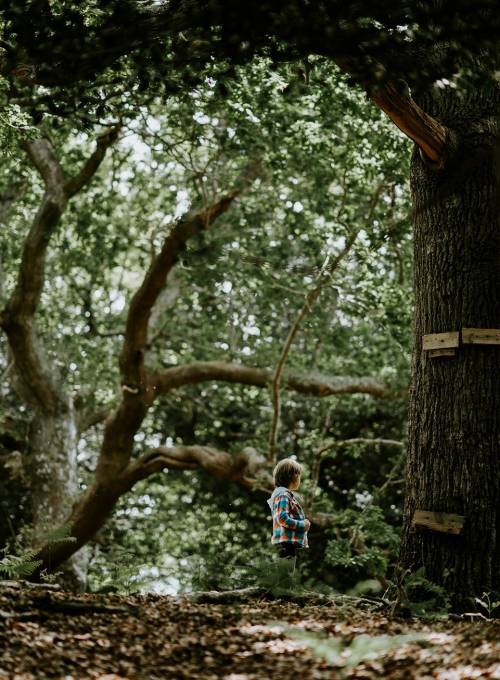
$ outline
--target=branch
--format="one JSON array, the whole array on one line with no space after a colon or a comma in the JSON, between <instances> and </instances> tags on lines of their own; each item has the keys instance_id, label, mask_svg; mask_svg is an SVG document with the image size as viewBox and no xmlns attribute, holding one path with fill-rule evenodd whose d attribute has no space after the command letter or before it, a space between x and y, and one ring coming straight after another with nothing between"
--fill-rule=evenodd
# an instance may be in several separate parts
<instances>
[{"instance_id":1,"label":"branch","mask_svg":"<svg viewBox=\"0 0 500 680\"><path fill-rule=\"evenodd\" d=\"M242 450L239 454L235 455L210 447L194 446L159 447L148 452L144 456L130 464L123 474L127 486L131 487L137 482L166 469L181 470L203 469L218 478L228 481L233 481L251 490L259 490L271 494L273 487L273 481L264 456L259 455L256 450L250 447ZM325 513L306 513L315 525L322 528L328 528L336 525L338 521L335 516Z\"/></svg>"},{"instance_id":2,"label":"branch","mask_svg":"<svg viewBox=\"0 0 500 680\"><path fill-rule=\"evenodd\" d=\"M196 212L191 212L177 222L166 239L160 252L153 260L140 287L132 298L129 308L126 325L125 338L119 361L123 381L128 387L139 391L146 383L144 371L144 352L147 345L148 326L153 307L164 286L170 272L176 263L188 240L206 228L222 214L227 211L233 202L256 177L259 163L253 163L246 172L238 181L234 189L223 196L216 202Z\"/></svg>"},{"instance_id":3,"label":"branch","mask_svg":"<svg viewBox=\"0 0 500 680\"><path fill-rule=\"evenodd\" d=\"M274 370L248 367L234 363L211 361L208 362L195 362L177 367L172 367L151 375L151 383L157 394L164 394L174 389L187 385L210 381L222 381L267 388L273 380ZM283 378L287 387L301 393L321 397L346 394L363 393L378 397L388 397L391 393L385 384L375 378L364 377L325 376L315 372L303 375L284 374Z\"/></svg>"},{"instance_id":4,"label":"branch","mask_svg":"<svg viewBox=\"0 0 500 680\"><path fill-rule=\"evenodd\" d=\"M123 345L119 358L119 362L122 384L122 397L119 407L106 422L103 441L96 471L97 480L106 480L123 472L130 460L134 444L134 436L141 425L155 397L154 381L147 371L145 365L145 354L148 344L148 327L153 308L165 284L169 274L176 263L188 240L194 235L207 228L216 218L227 210L241 191L254 180L260 166L260 162L252 162L243 175L237 181L234 189L212 204L196 212L192 212L177 222L166 238L159 254L154 257L145 275L141 285L132 298L128 311Z\"/></svg>"},{"instance_id":5,"label":"branch","mask_svg":"<svg viewBox=\"0 0 500 680\"><path fill-rule=\"evenodd\" d=\"M371 224L375 208L384 185L380 183L372 198L369 213L365 224L352 231L347 240L344 247L331 264L327 266L328 259L318 277L315 287L307 294L306 299L289 333L284 345L273 377L272 388L273 417L269 437L269 454L271 461L275 462L276 458L277 439L280 422L281 408L280 390L281 376L287 358L293 342L304 318L319 297L321 292L325 286L331 283L332 275L338 268L343 260L349 253L362 227Z\"/></svg>"},{"instance_id":6,"label":"branch","mask_svg":"<svg viewBox=\"0 0 500 680\"><path fill-rule=\"evenodd\" d=\"M89 429L104 422L110 414L110 409L106 407L101 408L93 411L82 410L84 411L77 412L76 419L78 432L81 434L85 432Z\"/></svg>"},{"instance_id":7,"label":"branch","mask_svg":"<svg viewBox=\"0 0 500 680\"><path fill-rule=\"evenodd\" d=\"M53 373L47 363L34 328L33 319L40 297L44 281L46 251L51 236L67 203L67 199L64 188L65 182L64 174L48 140L40 139L25 143L24 147L43 180L45 185L45 194L24 244L17 283L9 301L0 318L0 324L8 336L23 397L33 406L49 412L57 410L62 403Z\"/></svg>"},{"instance_id":8,"label":"branch","mask_svg":"<svg viewBox=\"0 0 500 680\"><path fill-rule=\"evenodd\" d=\"M402 448L404 447L404 443L400 441L396 440L380 438L351 438L353 439L341 440L337 440L326 444L318 448L317 453L322 454L334 448L338 448L344 446L360 445L367 446L380 446Z\"/></svg>"},{"instance_id":9,"label":"branch","mask_svg":"<svg viewBox=\"0 0 500 680\"><path fill-rule=\"evenodd\" d=\"M249 446L236 455L207 446L189 446L159 447L150 451L138 460L131 463L123 474L130 484L134 484L138 481L165 469L172 469L189 470L201 468L219 478L233 481L237 481L247 488L256 488L263 482L255 478L256 472L263 472L264 458L258 455L257 451ZM267 471L264 476L269 489L272 490L272 480L270 475Z\"/></svg>"},{"instance_id":10,"label":"branch","mask_svg":"<svg viewBox=\"0 0 500 680\"><path fill-rule=\"evenodd\" d=\"M187 385L210 381L220 381L266 388L272 383L273 370L247 367L238 364L215 362L195 362L178 367L174 367L150 375L150 384L157 395L165 394L174 389ZM381 398L390 398L393 394L388 387L376 378L366 377L324 376L318 373L302 375L293 375L284 373L283 379L287 388L302 394L321 397L362 393ZM104 408L89 412L83 410L77 415L78 431L82 432L105 421L111 413L110 409Z\"/></svg>"},{"instance_id":11,"label":"branch","mask_svg":"<svg viewBox=\"0 0 500 680\"><path fill-rule=\"evenodd\" d=\"M391 82L373 89L373 83L356 79L365 90L368 96L389 118L404 134L418 145L425 158L437 168L443 168L452 139L452 134L450 129L440 123L417 105L410 95L408 91L400 92ZM336 59L336 63L343 71L356 78L351 65L347 59Z\"/></svg>"},{"instance_id":12,"label":"branch","mask_svg":"<svg viewBox=\"0 0 500 680\"><path fill-rule=\"evenodd\" d=\"M16 286L4 310L0 315L0 325L7 334L14 359L20 389L24 399L34 407L47 413L53 413L62 408L66 408L66 402L55 377L55 372L46 359L34 325L34 317L40 298L44 282L46 254L50 240L68 203L67 179L48 139L38 139L22 144L45 184L45 193L24 244ZM110 145L106 142L102 142L102 147ZM91 164L95 171L98 166Z\"/></svg>"},{"instance_id":13,"label":"branch","mask_svg":"<svg viewBox=\"0 0 500 680\"><path fill-rule=\"evenodd\" d=\"M70 198L80 191L92 178L95 174L103 160L106 154L107 149L117 141L121 126L116 126L102 133L97 139L96 149L87 160L79 173L68 181L65 186L66 195Z\"/></svg>"},{"instance_id":14,"label":"branch","mask_svg":"<svg viewBox=\"0 0 500 680\"><path fill-rule=\"evenodd\" d=\"M373 102L382 110L403 133L417 144L426 158L434 165L439 168L444 165L451 136L450 130L420 108L409 94L400 92L390 83L376 91L368 93Z\"/></svg>"}]
</instances>

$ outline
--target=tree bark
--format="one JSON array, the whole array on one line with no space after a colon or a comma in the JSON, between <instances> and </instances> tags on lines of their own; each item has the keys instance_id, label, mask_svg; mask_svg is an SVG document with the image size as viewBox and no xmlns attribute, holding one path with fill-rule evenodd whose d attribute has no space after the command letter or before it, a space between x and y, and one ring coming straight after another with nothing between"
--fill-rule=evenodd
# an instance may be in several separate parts
<instances>
[{"instance_id":1,"label":"tree bark","mask_svg":"<svg viewBox=\"0 0 500 680\"><path fill-rule=\"evenodd\" d=\"M33 513L32 519L34 530L33 540L35 545L45 542L47 536L61 525L68 516L79 492L77 454L77 431L72 400L68 397L67 408L54 415L36 413L30 425L29 440L29 449L25 456L24 466L29 483L31 502ZM63 569L64 586L79 590L85 587L88 562L88 556L85 550L72 555L71 561ZM55 545L60 542L67 542L63 538L62 541L55 541Z\"/></svg>"},{"instance_id":2,"label":"tree bark","mask_svg":"<svg viewBox=\"0 0 500 680\"><path fill-rule=\"evenodd\" d=\"M24 148L43 181L45 192L24 243L17 282L5 307L0 313L0 327L6 334L13 361L12 384L32 413L27 451L23 457L23 468L28 481L33 523L33 541L35 546L44 542L48 534L63 524L78 494L77 443L77 425L72 397L65 390L56 367L49 359L37 330L35 318L45 279L45 264L50 239L57 228L69 200L91 180L101 163L109 146L117 140L118 128L107 131L97 139L96 148L76 175L68 179L48 139L36 139L24 143ZM79 589L85 587L86 553L81 553L64 566L63 577L66 585Z\"/></svg>"},{"instance_id":3,"label":"tree bark","mask_svg":"<svg viewBox=\"0 0 500 680\"><path fill-rule=\"evenodd\" d=\"M461 345L454 356L432 358L422 348L422 335L472 328L498 328L500 324L500 267L498 94L476 92L460 98L451 88L438 97L424 96L421 106L454 130L457 145L443 169L437 171L423 161L421 155L415 153L412 161L411 182L414 206L415 316L407 468L407 493L401 558L404 567L413 571L422 565L429 579L445 587L452 595L455 609L473 607L472 597L500 590L500 345ZM424 529L412 530L411 521L415 510L441 511L466 516L462 534L452 535Z\"/></svg>"}]
</instances>

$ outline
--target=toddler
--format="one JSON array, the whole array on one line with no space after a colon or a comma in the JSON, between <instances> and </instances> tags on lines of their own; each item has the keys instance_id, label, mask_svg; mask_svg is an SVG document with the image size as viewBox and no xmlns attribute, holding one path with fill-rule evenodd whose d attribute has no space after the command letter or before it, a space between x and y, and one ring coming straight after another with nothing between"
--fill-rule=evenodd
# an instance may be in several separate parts
<instances>
[{"instance_id":1,"label":"toddler","mask_svg":"<svg viewBox=\"0 0 500 680\"><path fill-rule=\"evenodd\" d=\"M310 522L306 517L297 497L292 493L300 487L301 468L300 464L291 458L285 458L278 462L273 472L274 483L276 487L268 501L273 517L273 525L272 544L277 546L280 557L293 557L295 562L297 551L308 547L307 533L310 527Z\"/></svg>"}]
</instances>

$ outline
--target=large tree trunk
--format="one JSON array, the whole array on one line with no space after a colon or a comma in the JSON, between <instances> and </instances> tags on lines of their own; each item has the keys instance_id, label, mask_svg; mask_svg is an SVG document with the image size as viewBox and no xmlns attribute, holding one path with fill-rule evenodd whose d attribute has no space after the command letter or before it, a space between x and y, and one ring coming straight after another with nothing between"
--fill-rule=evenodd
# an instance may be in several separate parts
<instances>
[{"instance_id":1,"label":"large tree trunk","mask_svg":"<svg viewBox=\"0 0 500 680\"><path fill-rule=\"evenodd\" d=\"M500 328L499 135L494 116L498 116L498 95L479 93L460 98L450 89L438 98L426 98L423 107L453 130L456 135L452 151L442 169L434 169L415 152L411 173L415 226L414 244L416 301L407 470L407 493L402 554L402 564L413 571L423 565L428 579L444 586L452 594L455 608L471 607L471 597L500 589L500 345L461 345L453 357L431 358L422 348L422 335L472 328ZM416 509L465 515L465 523L460 536L425 529L411 530L411 520Z\"/></svg>"}]
</instances>

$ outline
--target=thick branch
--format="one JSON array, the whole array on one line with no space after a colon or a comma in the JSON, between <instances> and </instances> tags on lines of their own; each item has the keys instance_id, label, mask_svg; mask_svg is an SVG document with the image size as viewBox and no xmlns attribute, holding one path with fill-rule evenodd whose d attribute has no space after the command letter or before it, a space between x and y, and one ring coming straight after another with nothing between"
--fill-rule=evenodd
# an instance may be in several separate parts
<instances>
[{"instance_id":1,"label":"thick branch","mask_svg":"<svg viewBox=\"0 0 500 680\"><path fill-rule=\"evenodd\" d=\"M247 367L241 365L215 361L213 362L195 362L178 367L173 367L151 375L150 379L154 392L158 395L165 394L174 389L187 385L210 381L220 381L266 388L272 383L273 370ZM362 393L381 398L391 397L393 393L387 386L376 378L366 377L324 376L318 373L296 375L284 373L283 379L287 388L303 394L319 397ZM86 411L82 409L77 416L78 430L82 433L93 426L103 423L110 415L110 409L104 407L95 411Z\"/></svg>"},{"instance_id":2,"label":"thick branch","mask_svg":"<svg viewBox=\"0 0 500 680\"><path fill-rule=\"evenodd\" d=\"M40 297L44 281L46 251L51 236L67 203L67 198L64 190L65 178L61 167L47 139L39 139L25 144L26 151L43 179L46 189L45 194L24 244L17 284L1 316L1 324L8 336L23 397L33 406L51 412L61 407L62 403L52 372L46 361L33 324L33 319Z\"/></svg>"},{"instance_id":3,"label":"thick branch","mask_svg":"<svg viewBox=\"0 0 500 680\"><path fill-rule=\"evenodd\" d=\"M188 215L176 224L166 239L160 252L154 259L149 268L140 287L131 300L127 320L124 345L120 359L120 364L123 376L129 386L136 387L140 384L138 372L139 363L138 358L143 354L147 341L147 330L152 308L165 284L168 274L177 261L188 240L204 229L221 214L227 210L239 192L231 191L206 209Z\"/></svg>"},{"instance_id":4,"label":"thick branch","mask_svg":"<svg viewBox=\"0 0 500 680\"><path fill-rule=\"evenodd\" d=\"M249 488L255 488L258 484L257 480L252 476L263 466L264 460L253 448L248 447L236 455L207 446L176 446L174 447L159 447L149 452L137 461L132 462L124 473L124 476L130 483L134 483L164 469L196 469L200 468L219 478L236 481ZM270 486L272 481L268 472L266 480Z\"/></svg>"},{"instance_id":5,"label":"thick branch","mask_svg":"<svg viewBox=\"0 0 500 680\"><path fill-rule=\"evenodd\" d=\"M403 92L399 90L390 82L382 86L378 85L374 87L372 82L360 78L358 72L350 61L344 58L335 60L338 66L345 72L354 77L365 90L370 98L404 134L417 144L426 158L437 167L441 167L445 161L451 138L451 131L419 107L411 97L407 89Z\"/></svg>"},{"instance_id":6,"label":"thick branch","mask_svg":"<svg viewBox=\"0 0 500 680\"><path fill-rule=\"evenodd\" d=\"M166 469L179 469L184 470L203 469L218 478L236 482L247 488L271 493L273 488L273 480L270 472L267 468L264 456L259 455L255 449L248 447L235 456L223 451L209 447L199 446L176 446L171 448L159 447L149 452L129 466L124 475L131 485L154 474ZM335 516L325 513L306 513L315 525L324 528L333 527L337 522Z\"/></svg>"},{"instance_id":7,"label":"thick branch","mask_svg":"<svg viewBox=\"0 0 500 680\"><path fill-rule=\"evenodd\" d=\"M146 384L144 369L144 354L147 343L148 326L153 307L164 286L170 272L176 263L188 240L201 231L208 228L210 224L229 208L235 199L256 177L259 167L259 162L253 163L238 182L234 189L223 196L216 202L196 212L190 213L177 222L166 239L160 252L153 260L140 287L131 300L127 318L124 344L120 357L120 367L124 383L131 389L140 391Z\"/></svg>"},{"instance_id":8,"label":"thick branch","mask_svg":"<svg viewBox=\"0 0 500 680\"><path fill-rule=\"evenodd\" d=\"M246 186L254 180L260 167L260 162L253 162L242 177L238 178L234 189L212 204L179 220L166 238L159 254L155 256L145 275L141 285L132 298L128 312L124 340L119 359L119 363L122 379L122 399L117 411L113 413L107 421L96 473L98 479L107 479L112 474L120 474L128 463L133 449L134 437L155 397L154 382L148 374L145 365L145 354L148 342L148 327L153 308L166 282L168 275L176 263L188 240L197 233L206 228L220 215L226 211Z\"/></svg>"},{"instance_id":9,"label":"thick branch","mask_svg":"<svg viewBox=\"0 0 500 680\"><path fill-rule=\"evenodd\" d=\"M25 148L30 158L40 174L44 182L46 190L40 207L36 214L31 228L25 241L17 285L8 304L8 316L25 317L33 315L39 300L44 280L44 271L46 250L51 236L67 203L67 199L64 188L65 184L65 178L61 167L53 152L51 145L45 138L26 143Z\"/></svg>"},{"instance_id":10,"label":"thick branch","mask_svg":"<svg viewBox=\"0 0 500 680\"><path fill-rule=\"evenodd\" d=\"M130 490L136 482L164 469L195 469L202 468L222 479L237 481L248 488L260 488L254 473L261 468L263 460L254 449L248 448L235 455L209 447L199 446L169 448L160 447L147 453L141 458L130 463L120 471L112 468L103 467L100 474L96 475L96 480L79 499L66 523L75 542L61 542L54 544L47 544L41 547L35 558L42 560L42 565L32 578L38 578L42 569L52 570L65 561L90 539L103 525L112 512L119 498ZM271 479L268 474L267 484L271 487Z\"/></svg>"},{"instance_id":11,"label":"thick branch","mask_svg":"<svg viewBox=\"0 0 500 680\"><path fill-rule=\"evenodd\" d=\"M34 325L34 317L40 298L44 282L46 253L50 239L56 228L68 202L67 182L60 164L54 153L50 143L47 139L38 139L24 143L24 148L40 175L45 185L45 193L24 244L16 287L0 317L0 325L7 334L15 364L20 390L24 399L33 407L45 412L52 413L66 407L66 401L55 378L55 372L46 359ZM91 170L95 171L99 165L91 164L84 175L88 177ZM112 140L100 142L102 149L107 148ZM83 180L74 184L74 188L83 186Z\"/></svg>"},{"instance_id":12,"label":"thick branch","mask_svg":"<svg viewBox=\"0 0 500 680\"><path fill-rule=\"evenodd\" d=\"M163 394L173 389L186 385L209 381L222 381L260 387L267 387L272 383L274 371L269 369L253 368L231 363L213 361L211 362L194 362L183 366L168 368L151 376L151 381L158 394ZM304 375L296 375L284 373L283 380L287 387L300 393L322 397L345 394L363 393L378 397L386 397L391 393L385 384L375 378L366 377L325 376L318 373L312 373Z\"/></svg>"},{"instance_id":13,"label":"thick branch","mask_svg":"<svg viewBox=\"0 0 500 680\"><path fill-rule=\"evenodd\" d=\"M442 166L445 160L450 138L450 131L431 116L422 110L408 94L399 92L391 83L378 90L368 93L371 99L392 121L403 133L417 144L426 158L437 166Z\"/></svg>"}]
</instances>

